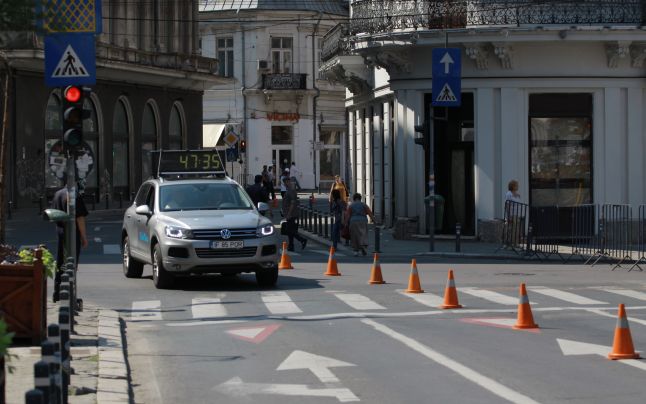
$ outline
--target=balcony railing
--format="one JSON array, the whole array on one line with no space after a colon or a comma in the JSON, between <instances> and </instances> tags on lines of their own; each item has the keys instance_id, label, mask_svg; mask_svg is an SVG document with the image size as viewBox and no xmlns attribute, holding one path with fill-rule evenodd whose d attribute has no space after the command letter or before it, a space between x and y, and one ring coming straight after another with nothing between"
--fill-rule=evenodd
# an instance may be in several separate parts
<instances>
[{"instance_id":1,"label":"balcony railing","mask_svg":"<svg viewBox=\"0 0 646 404\"><path fill-rule=\"evenodd\" d=\"M322 52L321 56L322 62L325 62L336 56L348 54L349 48L348 40L344 39L348 36L348 24L338 24L325 34L323 38Z\"/></svg>"},{"instance_id":2,"label":"balcony railing","mask_svg":"<svg viewBox=\"0 0 646 404\"><path fill-rule=\"evenodd\" d=\"M598 0L546 1L524 0L509 1L493 0L449 0L441 1L419 0L358 0L352 3L352 16L349 29L350 34L365 33L380 33L394 30L419 28L426 29L462 28L484 26L537 26L554 24L573 25L614 25L618 24L643 25L646 20L646 0Z\"/></svg>"},{"instance_id":3,"label":"balcony railing","mask_svg":"<svg viewBox=\"0 0 646 404\"><path fill-rule=\"evenodd\" d=\"M263 74L263 84L262 88L268 90L306 90L306 80L307 74L285 73L279 74Z\"/></svg>"}]
</instances>

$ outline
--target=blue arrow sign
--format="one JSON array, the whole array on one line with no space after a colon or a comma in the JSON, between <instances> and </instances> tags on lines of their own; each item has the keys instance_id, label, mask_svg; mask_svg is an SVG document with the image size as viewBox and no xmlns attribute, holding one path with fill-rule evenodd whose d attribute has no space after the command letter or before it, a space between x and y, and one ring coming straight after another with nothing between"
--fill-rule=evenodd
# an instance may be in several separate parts
<instances>
[{"instance_id":1,"label":"blue arrow sign","mask_svg":"<svg viewBox=\"0 0 646 404\"><path fill-rule=\"evenodd\" d=\"M45 81L47 86L52 87L62 87L70 85L92 85L96 83L96 66L95 43L95 35L91 33L82 33L78 34L51 34L45 36Z\"/></svg>"},{"instance_id":2,"label":"blue arrow sign","mask_svg":"<svg viewBox=\"0 0 646 404\"><path fill-rule=\"evenodd\" d=\"M457 107L461 105L461 53L459 48L437 48L432 50L432 106Z\"/></svg>"}]
</instances>

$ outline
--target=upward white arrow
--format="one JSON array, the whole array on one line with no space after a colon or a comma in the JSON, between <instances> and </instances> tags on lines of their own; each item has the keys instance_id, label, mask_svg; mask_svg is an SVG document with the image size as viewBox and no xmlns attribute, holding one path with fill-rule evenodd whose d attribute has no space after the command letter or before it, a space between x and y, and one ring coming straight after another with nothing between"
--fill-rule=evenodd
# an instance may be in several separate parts
<instances>
[{"instance_id":1,"label":"upward white arrow","mask_svg":"<svg viewBox=\"0 0 646 404\"><path fill-rule=\"evenodd\" d=\"M581 355L598 355L606 357L611 350L611 347L600 345L564 339L556 339L564 356ZM646 371L646 362L629 358L628 360L621 360L617 361Z\"/></svg>"},{"instance_id":2,"label":"upward white arrow","mask_svg":"<svg viewBox=\"0 0 646 404\"><path fill-rule=\"evenodd\" d=\"M455 63L454 61L448 52L440 59L440 64L444 64L444 72L445 74L449 74L451 64Z\"/></svg>"},{"instance_id":3,"label":"upward white arrow","mask_svg":"<svg viewBox=\"0 0 646 404\"><path fill-rule=\"evenodd\" d=\"M323 356L313 354L303 351L295 350L278 366L277 370L309 369L320 381L324 383L339 382L339 379L327 368L336 367L342 367L355 366L354 364Z\"/></svg>"}]
</instances>

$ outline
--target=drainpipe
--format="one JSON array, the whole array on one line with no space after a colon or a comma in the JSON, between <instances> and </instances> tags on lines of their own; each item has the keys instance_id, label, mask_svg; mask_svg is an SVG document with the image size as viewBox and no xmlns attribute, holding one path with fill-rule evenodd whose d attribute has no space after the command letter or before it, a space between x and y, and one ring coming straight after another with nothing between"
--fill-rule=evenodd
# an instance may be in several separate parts
<instances>
[{"instance_id":1,"label":"drainpipe","mask_svg":"<svg viewBox=\"0 0 646 404\"><path fill-rule=\"evenodd\" d=\"M316 93L313 98L313 116L312 120L313 124L312 145L312 154L314 181L314 187L317 188L317 174L316 176L317 166L316 151L315 147L317 127L317 100L320 95L320 91L316 84L316 50L315 43L316 35L322 16L322 12L318 11L318 19L314 26L312 34L312 86ZM320 189L320 183L319 185L319 191Z\"/></svg>"}]
</instances>

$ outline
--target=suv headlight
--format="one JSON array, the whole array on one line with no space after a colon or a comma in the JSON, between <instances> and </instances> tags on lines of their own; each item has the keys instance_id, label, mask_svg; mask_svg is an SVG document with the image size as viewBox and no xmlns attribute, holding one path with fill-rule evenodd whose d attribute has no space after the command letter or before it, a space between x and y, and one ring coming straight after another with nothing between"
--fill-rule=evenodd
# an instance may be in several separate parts
<instances>
[{"instance_id":1,"label":"suv headlight","mask_svg":"<svg viewBox=\"0 0 646 404\"><path fill-rule=\"evenodd\" d=\"M176 238L189 239L193 237L192 231L188 229L183 228L174 226L166 226L165 228L165 232L166 236L172 238Z\"/></svg>"},{"instance_id":2,"label":"suv headlight","mask_svg":"<svg viewBox=\"0 0 646 404\"><path fill-rule=\"evenodd\" d=\"M268 236L273 234L275 230L273 224L266 224L268 225L264 225L257 228L257 236L260 237Z\"/></svg>"}]
</instances>

